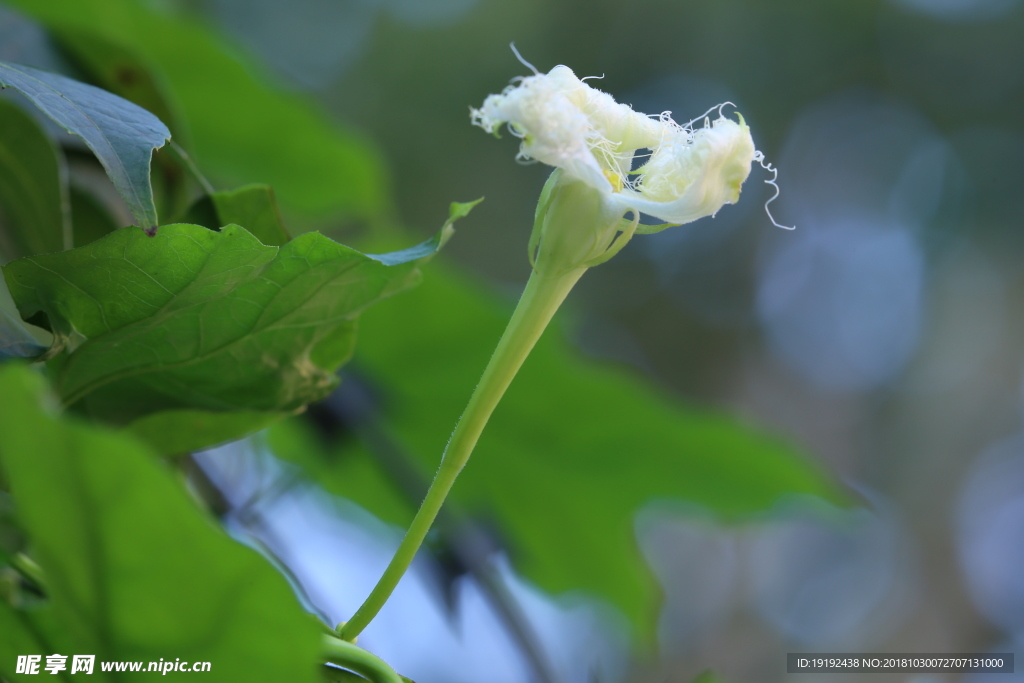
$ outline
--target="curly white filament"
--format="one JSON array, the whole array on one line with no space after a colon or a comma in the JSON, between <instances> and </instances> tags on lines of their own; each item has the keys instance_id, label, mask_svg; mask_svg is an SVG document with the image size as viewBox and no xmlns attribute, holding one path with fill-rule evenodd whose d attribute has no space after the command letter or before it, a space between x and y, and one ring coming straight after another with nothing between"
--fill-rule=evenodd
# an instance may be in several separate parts
<instances>
[{"instance_id":1,"label":"curly white filament","mask_svg":"<svg viewBox=\"0 0 1024 683\"><path fill-rule=\"evenodd\" d=\"M731 106L735 109L736 105L730 101L726 101L722 103L711 107L703 114L689 121L683 128L687 130L693 130L693 124L701 119L705 119L705 127L709 126L710 122L708 118L711 113L717 110L720 118L724 117L723 110L725 106Z\"/></svg>"},{"instance_id":2,"label":"curly white filament","mask_svg":"<svg viewBox=\"0 0 1024 683\"><path fill-rule=\"evenodd\" d=\"M777 183L778 171L771 163L766 162L763 152L755 151L754 161L758 162L762 168L769 172L773 173L773 178L763 181L775 188L775 192L773 196L766 201L764 206L766 213L771 221L776 227L787 230L795 230L795 226L786 226L779 223L775 220L768 206L769 204L777 199L781 191Z\"/></svg>"}]
</instances>

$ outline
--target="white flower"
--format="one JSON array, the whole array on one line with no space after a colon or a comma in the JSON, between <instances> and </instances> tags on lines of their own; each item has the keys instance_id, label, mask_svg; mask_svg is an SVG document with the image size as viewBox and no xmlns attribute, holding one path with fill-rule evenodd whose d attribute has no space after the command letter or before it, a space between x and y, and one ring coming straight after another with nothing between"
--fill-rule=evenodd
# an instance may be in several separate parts
<instances>
[{"instance_id":1,"label":"white flower","mask_svg":"<svg viewBox=\"0 0 1024 683\"><path fill-rule=\"evenodd\" d=\"M737 121L724 117L719 106L717 120L702 117L704 126L678 125L666 112L657 117L647 116L582 82L567 66L557 66L548 73L524 77L501 93L488 96L480 108L470 110L473 123L493 133L504 124L522 141L518 159L542 161L599 191L610 208L623 214L629 211L642 212L672 224L687 223L716 213L724 204L735 203L754 160L763 163L763 156L755 150L749 129L739 115ZM636 171L631 171L634 157L643 148L652 150L649 160Z\"/></svg>"}]
</instances>

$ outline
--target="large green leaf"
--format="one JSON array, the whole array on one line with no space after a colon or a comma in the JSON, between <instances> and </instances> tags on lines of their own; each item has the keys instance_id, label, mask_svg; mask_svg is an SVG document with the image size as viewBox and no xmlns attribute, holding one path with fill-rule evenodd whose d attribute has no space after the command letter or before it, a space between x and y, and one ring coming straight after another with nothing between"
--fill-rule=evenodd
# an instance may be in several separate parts
<instances>
[{"instance_id":1,"label":"large green leaf","mask_svg":"<svg viewBox=\"0 0 1024 683\"><path fill-rule=\"evenodd\" d=\"M656 604L656 586L636 547L633 525L634 514L651 499L686 499L730 518L766 510L780 497L792 491L834 496L835 490L818 469L782 441L745 426L727 416L684 406L623 369L583 360L569 348L556 325L544 335L495 412L473 456L452 490L455 501L498 522L518 568L544 588L555 593L584 589L614 602L649 636ZM482 292L480 286L435 266L423 287L363 316L357 361L363 372L378 381L385 398L385 419L416 460L426 481L436 468L442 450L507 321L510 310ZM413 510L380 493L388 484L372 456L346 442L339 452L326 452L303 432L303 422L291 421L271 429L271 444L281 456L309 467L333 488L394 523L407 524Z\"/></svg>"},{"instance_id":2,"label":"large green leaf","mask_svg":"<svg viewBox=\"0 0 1024 683\"><path fill-rule=\"evenodd\" d=\"M255 64L243 64L214 32L197 22L152 9L149 4L128 0L6 0L24 12L65 31L70 28L86 29L131 49L157 68L185 119L196 156L202 167L228 187L261 181L274 186L285 209L314 219L340 214L363 218L374 216L386 207L386 181L381 158L365 140L340 128L323 110L297 96L284 96L266 84L270 81Z\"/></svg>"},{"instance_id":3,"label":"large green leaf","mask_svg":"<svg viewBox=\"0 0 1024 683\"><path fill-rule=\"evenodd\" d=\"M158 224L150 179L150 164L153 151L163 146L170 137L170 131L156 117L140 107L111 93L62 76L18 65L0 63L0 85L17 89L42 111L68 132L82 138L101 163L140 226L152 231Z\"/></svg>"},{"instance_id":4,"label":"large green leaf","mask_svg":"<svg viewBox=\"0 0 1024 683\"><path fill-rule=\"evenodd\" d=\"M19 521L31 538L33 554L44 571L48 603L44 608L12 615L10 609L0 608L0 622L23 621L14 631L25 643L32 634L25 622L46 633L64 649L45 652L96 654L96 679L108 678L99 671L99 660L155 661L164 658L211 662L216 681L315 681L321 628L301 609L284 578L256 553L230 539L198 509L174 477L136 440L52 415L43 390L42 378L22 366L0 369L0 462L15 500Z\"/></svg>"},{"instance_id":5,"label":"large green leaf","mask_svg":"<svg viewBox=\"0 0 1024 683\"><path fill-rule=\"evenodd\" d=\"M61 153L32 117L20 107L7 100L0 100L0 212L3 224L3 239L0 243L0 255L8 258L60 251L71 246L70 224L68 218L67 174Z\"/></svg>"},{"instance_id":6,"label":"large green leaf","mask_svg":"<svg viewBox=\"0 0 1024 683\"><path fill-rule=\"evenodd\" d=\"M120 230L77 250L13 261L3 271L16 304L25 320L43 312L57 334L68 336L74 330L89 340L53 367L56 387L64 402L111 421L127 421L155 411L171 409L293 411L324 396L338 383L334 372L349 358L355 340L355 318L369 305L418 282L417 263L437 250L453 231L451 225L460 205L453 205L452 215L437 236L417 248L379 256L364 255L316 233L308 233L279 248L262 244L242 227L231 225L218 232L187 224L166 226L152 239L139 230Z\"/></svg>"}]
</instances>

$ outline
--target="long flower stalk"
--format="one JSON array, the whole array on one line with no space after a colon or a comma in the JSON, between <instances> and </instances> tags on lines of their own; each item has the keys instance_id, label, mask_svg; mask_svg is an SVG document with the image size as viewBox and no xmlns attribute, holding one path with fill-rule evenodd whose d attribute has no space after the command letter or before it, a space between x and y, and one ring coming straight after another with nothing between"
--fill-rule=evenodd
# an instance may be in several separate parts
<instances>
[{"instance_id":1,"label":"long flower stalk","mask_svg":"<svg viewBox=\"0 0 1024 683\"><path fill-rule=\"evenodd\" d=\"M388 599L414 558L458 475L464 467L492 413L525 360L566 296L585 271L585 266L554 276L533 272L506 328L446 447L438 470L410 526L387 568L366 600L339 632L341 639L352 641L373 619Z\"/></svg>"}]
</instances>

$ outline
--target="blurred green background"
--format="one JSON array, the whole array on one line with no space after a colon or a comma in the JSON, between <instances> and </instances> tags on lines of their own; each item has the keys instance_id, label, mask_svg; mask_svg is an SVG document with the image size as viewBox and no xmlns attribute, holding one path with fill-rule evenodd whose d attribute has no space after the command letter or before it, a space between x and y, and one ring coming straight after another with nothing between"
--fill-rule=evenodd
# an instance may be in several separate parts
<instances>
[{"instance_id":1,"label":"blurred green background","mask_svg":"<svg viewBox=\"0 0 1024 683\"><path fill-rule=\"evenodd\" d=\"M517 165L512 136L496 141L469 125L468 108L527 72L507 47L511 41L541 72L561 63L639 111L687 120L728 99L745 115L759 149L779 168L782 194L772 213L795 233L774 229L761 207L773 192L755 167L740 203L703 222L636 239L617 258L587 274L482 443L457 501L486 530L470 558L503 550L529 579L554 595L576 590L607 600L609 632L593 636L577 625L544 630L544 608L519 597L563 679L590 680L582 662L601 661L599 680L685 681L709 666L731 681L782 681L786 651L965 652L1024 649L1024 447L1021 443L1021 255L1024 220L1024 8L1019 0L698 1L380 0L175 0L44 3L10 3L57 26L86 26L131 45L158 73L181 120L172 129L216 183L270 182L293 233L316 228L355 245L395 244L436 231L451 201L486 196L438 261L426 268L424 287L367 315L347 394L313 413L317 424L289 423L271 432L268 447L389 522L403 523L527 275L526 242L545 167ZM411 627L407 633L367 633L367 645L392 653L416 681L479 680L504 638L481 627L475 647L453 650ZM802 498L750 522L786 489L830 494L829 479L843 482L863 506L843 512ZM444 560L455 532L438 540L437 580L449 597L473 562ZM628 622L634 632L657 629L660 650L608 662L593 653L624 652ZM26 28L0 32L0 59L25 55ZM637 559L599 550L638 546L660 583L653 589ZM508 667L486 675L492 681L531 680L531 669ZM444 666L444 656L477 662L477 675ZM366 590L357 586L335 608L342 619ZM390 466L366 454L396 451L399 464ZM821 465L805 468L787 442ZM307 591L328 590L310 569ZM279 554L304 554L280 540Z\"/></svg>"}]
</instances>

